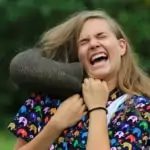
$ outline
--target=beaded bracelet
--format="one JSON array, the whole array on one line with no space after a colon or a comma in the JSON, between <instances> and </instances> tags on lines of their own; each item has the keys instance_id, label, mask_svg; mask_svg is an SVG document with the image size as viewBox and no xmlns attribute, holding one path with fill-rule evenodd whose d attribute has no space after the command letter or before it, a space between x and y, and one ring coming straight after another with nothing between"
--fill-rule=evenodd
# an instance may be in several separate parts
<instances>
[{"instance_id":1,"label":"beaded bracelet","mask_svg":"<svg viewBox=\"0 0 150 150\"><path fill-rule=\"evenodd\" d=\"M95 107L97 108L93 108L88 111L88 113L91 113L92 111L99 110L103 110L107 113L105 114L108 114L108 112L106 108L104 107Z\"/></svg>"}]
</instances>

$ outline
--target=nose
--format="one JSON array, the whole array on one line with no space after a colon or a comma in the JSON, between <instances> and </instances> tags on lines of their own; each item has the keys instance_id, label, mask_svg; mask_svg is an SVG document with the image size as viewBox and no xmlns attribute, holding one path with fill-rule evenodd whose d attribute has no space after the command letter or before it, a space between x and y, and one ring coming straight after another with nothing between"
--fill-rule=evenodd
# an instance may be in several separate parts
<instances>
[{"instance_id":1,"label":"nose","mask_svg":"<svg viewBox=\"0 0 150 150\"><path fill-rule=\"evenodd\" d=\"M100 47L100 44L97 39L93 38L92 38L89 43L90 44L90 48L93 49Z\"/></svg>"}]
</instances>

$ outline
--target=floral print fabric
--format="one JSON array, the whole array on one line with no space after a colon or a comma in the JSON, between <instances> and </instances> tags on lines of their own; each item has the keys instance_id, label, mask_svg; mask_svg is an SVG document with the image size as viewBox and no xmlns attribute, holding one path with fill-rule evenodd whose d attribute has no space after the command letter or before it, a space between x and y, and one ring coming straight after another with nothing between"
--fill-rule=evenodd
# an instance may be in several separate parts
<instances>
[{"instance_id":1,"label":"floral print fabric","mask_svg":"<svg viewBox=\"0 0 150 150\"><path fill-rule=\"evenodd\" d=\"M110 124L108 126L111 150L145 150L147 141L150 136L150 99L140 95L135 95L130 98L119 106L117 111L112 117ZM62 100L56 99L51 99L50 96L37 93L33 93L25 102L20 109L8 126L8 128L12 133L28 142L35 138L36 136L50 120L52 116L56 113L57 109L62 102ZM86 146L88 131L88 121L89 117L86 114L77 124L72 127L65 130L53 144L48 150L85 150ZM110 93L109 98L107 105L108 106L118 97L122 96L123 92L118 90L114 90L114 91Z\"/></svg>"}]
</instances>

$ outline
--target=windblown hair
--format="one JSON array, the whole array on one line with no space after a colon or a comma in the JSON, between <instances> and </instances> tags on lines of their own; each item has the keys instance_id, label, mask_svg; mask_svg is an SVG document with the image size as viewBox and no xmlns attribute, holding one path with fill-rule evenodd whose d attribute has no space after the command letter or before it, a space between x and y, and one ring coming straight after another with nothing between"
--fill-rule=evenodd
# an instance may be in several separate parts
<instances>
[{"instance_id":1,"label":"windblown hair","mask_svg":"<svg viewBox=\"0 0 150 150\"><path fill-rule=\"evenodd\" d=\"M146 74L140 67L136 59L137 58L131 47L131 46L127 37L122 29L119 24L106 13L103 11L99 11L95 10L97 11L82 11L72 16L67 20L63 23L53 28L44 34L43 38L40 42L42 46L44 56L59 61L67 62L71 62L78 61L77 49L77 40L80 34L80 32L84 23L89 19L95 18L104 19L107 21L115 35L116 35L117 40L118 39L122 38L126 40L127 44L127 49L126 54L122 57L121 66L118 75L118 87L123 91L130 94L142 94L146 96L150 97L150 78Z\"/></svg>"}]
</instances>

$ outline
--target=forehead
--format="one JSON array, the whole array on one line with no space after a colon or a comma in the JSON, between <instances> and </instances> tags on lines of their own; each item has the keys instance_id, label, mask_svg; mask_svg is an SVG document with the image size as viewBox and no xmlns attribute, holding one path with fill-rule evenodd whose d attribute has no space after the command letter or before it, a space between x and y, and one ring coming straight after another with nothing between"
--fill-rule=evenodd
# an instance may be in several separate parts
<instances>
[{"instance_id":1,"label":"forehead","mask_svg":"<svg viewBox=\"0 0 150 150\"><path fill-rule=\"evenodd\" d=\"M79 38L80 36L80 38L83 37L90 35L95 34L99 32L108 33L112 32L112 30L110 26L106 20L104 19L97 18L93 18L88 20L83 24L83 26L81 30Z\"/></svg>"}]
</instances>

